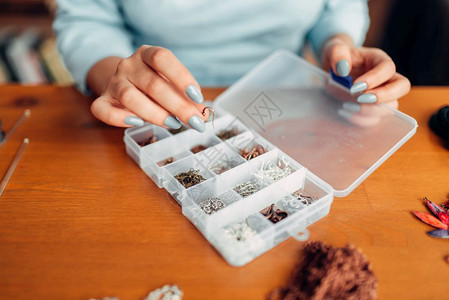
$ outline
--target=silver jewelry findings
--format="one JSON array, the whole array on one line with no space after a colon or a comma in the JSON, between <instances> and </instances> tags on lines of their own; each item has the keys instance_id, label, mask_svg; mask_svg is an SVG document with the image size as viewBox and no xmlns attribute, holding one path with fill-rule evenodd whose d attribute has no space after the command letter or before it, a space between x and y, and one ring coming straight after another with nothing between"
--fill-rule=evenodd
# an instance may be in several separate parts
<instances>
[{"instance_id":1,"label":"silver jewelry findings","mask_svg":"<svg viewBox=\"0 0 449 300\"><path fill-rule=\"evenodd\" d=\"M228 239L240 242L243 242L256 236L257 232L251 228L245 223L241 221L234 223L225 227L224 229L225 235Z\"/></svg>"},{"instance_id":2,"label":"silver jewelry findings","mask_svg":"<svg viewBox=\"0 0 449 300\"><path fill-rule=\"evenodd\" d=\"M267 185L262 182L262 181L253 179L253 180L248 181L238 185L234 187L234 191L235 191L243 197L246 197L257 192L258 191L262 189Z\"/></svg>"},{"instance_id":3,"label":"silver jewelry findings","mask_svg":"<svg viewBox=\"0 0 449 300\"><path fill-rule=\"evenodd\" d=\"M222 202L220 198L216 197L213 197L209 198L200 204L200 206L206 214L211 214L225 207L226 205Z\"/></svg>"},{"instance_id":4,"label":"silver jewelry findings","mask_svg":"<svg viewBox=\"0 0 449 300\"><path fill-rule=\"evenodd\" d=\"M277 164L272 161L263 164L260 170L256 175L257 177L262 178L267 177L274 181L277 181L289 175L295 171L292 167L290 167L287 161L286 162L284 158L277 160Z\"/></svg>"}]
</instances>

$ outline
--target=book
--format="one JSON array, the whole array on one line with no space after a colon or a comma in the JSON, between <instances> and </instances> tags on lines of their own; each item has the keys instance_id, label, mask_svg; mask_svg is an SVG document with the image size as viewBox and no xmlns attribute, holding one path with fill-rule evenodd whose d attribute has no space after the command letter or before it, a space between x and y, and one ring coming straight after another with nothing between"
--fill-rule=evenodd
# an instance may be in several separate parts
<instances>
[{"instance_id":1,"label":"book","mask_svg":"<svg viewBox=\"0 0 449 300\"><path fill-rule=\"evenodd\" d=\"M40 34L31 28L12 38L8 45L6 47L6 57L8 60L11 67L15 73L19 82L27 84L41 84L49 82L41 65L40 60L35 47L40 41Z\"/></svg>"},{"instance_id":2,"label":"book","mask_svg":"<svg viewBox=\"0 0 449 300\"><path fill-rule=\"evenodd\" d=\"M68 71L63 62L58 51L57 52L56 42L54 37L50 37L43 40L38 48L38 52L45 67L47 69L52 82L62 86L73 85L74 81L71 75Z\"/></svg>"},{"instance_id":3,"label":"book","mask_svg":"<svg viewBox=\"0 0 449 300\"><path fill-rule=\"evenodd\" d=\"M3 84L11 81L11 79L8 71L4 62L3 63L3 59L0 58L0 84Z\"/></svg>"},{"instance_id":4,"label":"book","mask_svg":"<svg viewBox=\"0 0 449 300\"><path fill-rule=\"evenodd\" d=\"M11 26L10 26L0 29L0 59L2 63L2 71L6 79L7 77L9 82L18 82L18 79L16 74L8 59L6 54L6 50L11 40L17 35L17 31Z\"/></svg>"}]
</instances>

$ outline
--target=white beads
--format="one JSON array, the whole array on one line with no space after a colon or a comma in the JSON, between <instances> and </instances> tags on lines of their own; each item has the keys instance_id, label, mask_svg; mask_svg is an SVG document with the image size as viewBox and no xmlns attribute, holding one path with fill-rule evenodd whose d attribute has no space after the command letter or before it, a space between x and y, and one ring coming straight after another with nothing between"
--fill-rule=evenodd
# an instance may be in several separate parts
<instances>
[{"instance_id":1,"label":"white beads","mask_svg":"<svg viewBox=\"0 0 449 300\"><path fill-rule=\"evenodd\" d=\"M142 300L180 300L182 299L183 293L176 285L171 286L169 285L164 285L163 287L155 290L149 293L147 297Z\"/></svg>"}]
</instances>

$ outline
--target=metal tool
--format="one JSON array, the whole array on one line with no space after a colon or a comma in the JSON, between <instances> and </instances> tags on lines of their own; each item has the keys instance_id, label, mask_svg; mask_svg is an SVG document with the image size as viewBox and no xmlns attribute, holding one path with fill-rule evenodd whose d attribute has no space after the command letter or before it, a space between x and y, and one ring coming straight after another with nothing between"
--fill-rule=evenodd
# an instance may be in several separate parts
<instances>
[{"instance_id":1,"label":"metal tool","mask_svg":"<svg viewBox=\"0 0 449 300\"><path fill-rule=\"evenodd\" d=\"M5 138L1 141L0 142L0 149L3 145L9 138L18 128L31 114L31 111L28 109L26 109L19 119L16 122L10 130L6 133Z\"/></svg>"},{"instance_id":2,"label":"metal tool","mask_svg":"<svg viewBox=\"0 0 449 300\"><path fill-rule=\"evenodd\" d=\"M23 153L29 143L29 139L25 137L22 144L16 154L5 176L0 184L0 197L5 189L17 165L20 160Z\"/></svg>"}]
</instances>

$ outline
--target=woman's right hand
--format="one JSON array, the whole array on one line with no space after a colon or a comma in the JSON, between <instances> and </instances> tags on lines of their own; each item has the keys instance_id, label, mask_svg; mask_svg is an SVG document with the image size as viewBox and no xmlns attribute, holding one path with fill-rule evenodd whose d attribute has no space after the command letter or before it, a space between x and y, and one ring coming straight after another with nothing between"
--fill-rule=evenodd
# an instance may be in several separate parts
<instances>
[{"instance_id":1,"label":"woman's right hand","mask_svg":"<svg viewBox=\"0 0 449 300\"><path fill-rule=\"evenodd\" d=\"M143 125L143 120L161 126L176 129L181 127L179 120L200 132L205 131L205 122L209 116L208 109L203 116L205 106L201 104L204 100L197 82L186 68L175 56L170 50L160 47L143 45L134 54L127 58L119 60L115 72L109 79L101 92L101 96L94 100L91 106L91 111L95 117L110 125L122 127L127 127L138 125Z\"/></svg>"}]
</instances>

